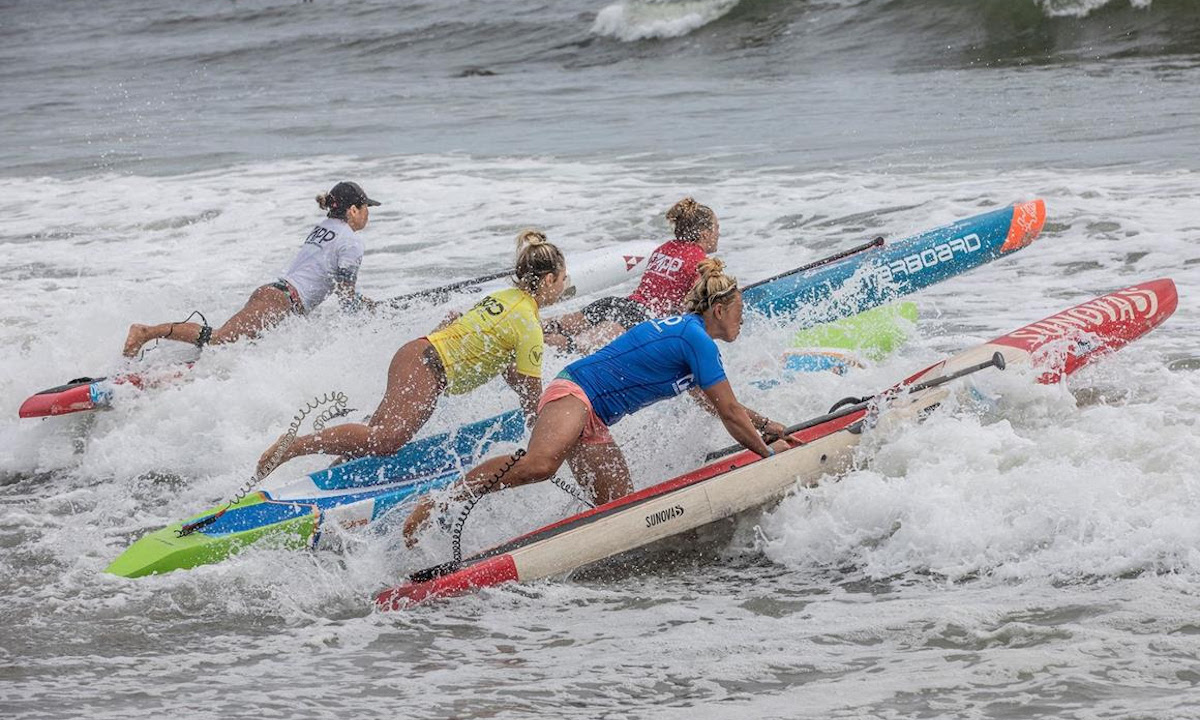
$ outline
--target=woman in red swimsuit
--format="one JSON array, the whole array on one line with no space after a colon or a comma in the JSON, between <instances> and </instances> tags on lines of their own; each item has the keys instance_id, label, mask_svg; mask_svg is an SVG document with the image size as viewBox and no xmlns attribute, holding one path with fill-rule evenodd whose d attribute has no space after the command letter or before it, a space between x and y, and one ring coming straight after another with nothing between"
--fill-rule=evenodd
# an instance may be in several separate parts
<instances>
[{"instance_id":1,"label":"woman in red swimsuit","mask_svg":"<svg viewBox=\"0 0 1200 720\"><path fill-rule=\"evenodd\" d=\"M545 343L570 352L585 351L602 346L636 325L646 320L679 313L685 296L695 282L699 263L718 248L719 222L713 210L686 196L665 213L674 230L675 239L661 245L651 255L638 287L629 297L604 297L586 306L581 311L544 321Z\"/></svg>"}]
</instances>

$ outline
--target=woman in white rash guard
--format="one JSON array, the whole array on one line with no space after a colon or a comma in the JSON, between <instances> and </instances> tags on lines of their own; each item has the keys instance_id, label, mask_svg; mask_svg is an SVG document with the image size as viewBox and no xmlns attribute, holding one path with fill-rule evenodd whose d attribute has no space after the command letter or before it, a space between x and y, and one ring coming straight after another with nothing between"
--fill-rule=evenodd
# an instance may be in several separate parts
<instances>
[{"instance_id":1,"label":"woman in white rash guard","mask_svg":"<svg viewBox=\"0 0 1200 720\"><path fill-rule=\"evenodd\" d=\"M364 244L357 234L369 221L369 207L381 204L369 198L360 186L352 182L339 182L328 192L316 196L318 206L327 212L327 218L312 229L292 263L279 279L256 289L244 306L219 328L214 329L206 323L180 322L151 325L132 324L129 330L123 352L126 357L136 357L145 343L157 339L168 339L197 345L222 344L257 336L276 325L290 314L304 314L314 309L332 293L337 295L342 307L349 310L372 309L377 304L356 293L357 274L364 255Z\"/></svg>"}]
</instances>

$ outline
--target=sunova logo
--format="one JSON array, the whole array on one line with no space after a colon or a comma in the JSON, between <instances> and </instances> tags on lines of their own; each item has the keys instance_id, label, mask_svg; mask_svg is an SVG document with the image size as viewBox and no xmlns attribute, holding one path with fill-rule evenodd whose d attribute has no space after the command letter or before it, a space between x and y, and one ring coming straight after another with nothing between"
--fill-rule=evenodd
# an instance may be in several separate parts
<instances>
[{"instance_id":1,"label":"sunova logo","mask_svg":"<svg viewBox=\"0 0 1200 720\"><path fill-rule=\"evenodd\" d=\"M1157 293L1148 289L1126 289L1093 300L1017 330L1009 334L1010 338L1026 341L1030 346L1038 346L1049 340L1082 331L1093 331L1108 323L1154 317L1158 313L1159 303Z\"/></svg>"},{"instance_id":2,"label":"sunova logo","mask_svg":"<svg viewBox=\"0 0 1200 720\"><path fill-rule=\"evenodd\" d=\"M680 505L676 505L649 515L645 516L646 527L651 528L669 520L682 516L684 513L684 508Z\"/></svg>"},{"instance_id":3,"label":"sunova logo","mask_svg":"<svg viewBox=\"0 0 1200 720\"><path fill-rule=\"evenodd\" d=\"M977 234L972 233L903 257L880 267L875 270L875 279L878 284L889 284L907 279L913 275L964 256L978 252L982 246L981 240Z\"/></svg>"}]
</instances>

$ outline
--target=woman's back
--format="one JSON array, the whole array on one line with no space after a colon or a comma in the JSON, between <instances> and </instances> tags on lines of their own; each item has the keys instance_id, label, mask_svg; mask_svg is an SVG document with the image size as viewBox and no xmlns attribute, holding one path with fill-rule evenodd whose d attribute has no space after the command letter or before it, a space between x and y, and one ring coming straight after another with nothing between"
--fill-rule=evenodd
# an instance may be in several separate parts
<instances>
[{"instance_id":1,"label":"woman's back","mask_svg":"<svg viewBox=\"0 0 1200 720\"><path fill-rule=\"evenodd\" d=\"M658 247L650 256L638 287L628 298L648 308L653 316L660 317L673 314L678 312L687 293L695 281L699 263L707 258L707 254L697 243L672 240Z\"/></svg>"},{"instance_id":2,"label":"woman's back","mask_svg":"<svg viewBox=\"0 0 1200 720\"><path fill-rule=\"evenodd\" d=\"M363 259L365 248L362 240L344 220L336 218L327 218L314 227L305 240L296 256L281 278L296 288L306 311L310 311L319 305L333 290L335 284L338 280L354 285Z\"/></svg>"}]
</instances>

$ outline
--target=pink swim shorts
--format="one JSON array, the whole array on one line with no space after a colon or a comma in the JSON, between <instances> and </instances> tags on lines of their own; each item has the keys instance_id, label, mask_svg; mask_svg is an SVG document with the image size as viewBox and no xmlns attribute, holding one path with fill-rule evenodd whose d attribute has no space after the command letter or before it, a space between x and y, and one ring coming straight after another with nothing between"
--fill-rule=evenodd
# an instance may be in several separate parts
<instances>
[{"instance_id":1,"label":"pink swim shorts","mask_svg":"<svg viewBox=\"0 0 1200 720\"><path fill-rule=\"evenodd\" d=\"M595 445L615 443L607 426L596 414L588 397L583 389L577 383L558 376L545 389L539 401L538 409L539 413L547 404L569 396L574 397L582 401L587 408L588 414L580 439L581 444Z\"/></svg>"}]
</instances>

